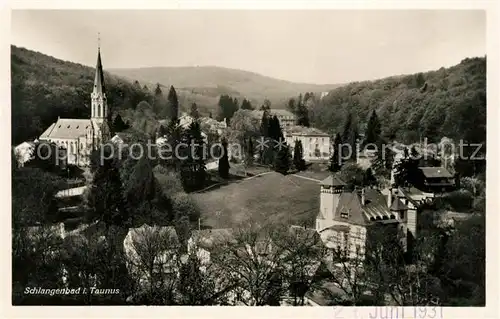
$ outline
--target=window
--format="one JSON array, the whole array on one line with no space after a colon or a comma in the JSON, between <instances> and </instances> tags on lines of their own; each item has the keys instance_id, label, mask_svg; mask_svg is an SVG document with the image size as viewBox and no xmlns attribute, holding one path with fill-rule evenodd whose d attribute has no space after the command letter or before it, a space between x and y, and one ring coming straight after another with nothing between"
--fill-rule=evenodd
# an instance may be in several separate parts
<instances>
[{"instance_id":1,"label":"window","mask_svg":"<svg viewBox=\"0 0 500 319\"><path fill-rule=\"evenodd\" d=\"M404 219L405 217L404 211L401 211L400 214L400 219Z\"/></svg>"},{"instance_id":2,"label":"window","mask_svg":"<svg viewBox=\"0 0 500 319\"><path fill-rule=\"evenodd\" d=\"M344 208L341 212L340 217L343 218L348 219L349 217L349 212L348 210Z\"/></svg>"}]
</instances>

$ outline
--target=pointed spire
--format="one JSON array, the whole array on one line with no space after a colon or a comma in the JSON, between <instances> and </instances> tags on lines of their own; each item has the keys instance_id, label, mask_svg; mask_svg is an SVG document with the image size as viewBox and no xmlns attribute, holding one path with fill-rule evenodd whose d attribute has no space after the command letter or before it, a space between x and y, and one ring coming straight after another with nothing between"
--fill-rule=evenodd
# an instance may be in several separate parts
<instances>
[{"instance_id":1,"label":"pointed spire","mask_svg":"<svg viewBox=\"0 0 500 319\"><path fill-rule=\"evenodd\" d=\"M100 34L98 34L98 54L96 68L96 72L94 84L94 93L105 93L104 77L103 73L101 57L100 52Z\"/></svg>"}]
</instances>

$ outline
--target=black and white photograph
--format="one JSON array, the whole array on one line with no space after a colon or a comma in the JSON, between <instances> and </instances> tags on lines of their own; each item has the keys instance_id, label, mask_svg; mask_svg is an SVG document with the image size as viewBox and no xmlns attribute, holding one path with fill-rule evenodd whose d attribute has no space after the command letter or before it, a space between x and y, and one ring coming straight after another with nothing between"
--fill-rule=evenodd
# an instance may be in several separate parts
<instances>
[{"instance_id":1,"label":"black and white photograph","mask_svg":"<svg viewBox=\"0 0 500 319\"><path fill-rule=\"evenodd\" d=\"M429 318L444 318L442 307L486 307L486 263L487 11L442 9L206 10L140 9L128 10L14 9L11 13L10 62L12 306L257 306L346 308L372 305L370 318L422 318L421 308Z\"/></svg>"}]
</instances>

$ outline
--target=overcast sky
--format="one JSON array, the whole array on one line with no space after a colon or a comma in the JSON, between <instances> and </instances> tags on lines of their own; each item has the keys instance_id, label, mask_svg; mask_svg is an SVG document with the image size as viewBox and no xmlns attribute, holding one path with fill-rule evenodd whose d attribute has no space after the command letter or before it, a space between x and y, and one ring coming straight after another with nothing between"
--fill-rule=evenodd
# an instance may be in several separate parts
<instances>
[{"instance_id":1,"label":"overcast sky","mask_svg":"<svg viewBox=\"0 0 500 319\"><path fill-rule=\"evenodd\" d=\"M298 82L323 83L340 83L436 69L457 64L465 57L484 56L486 52L486 15L484 11L445 11L427 10L387 11L213 11L142 11L24 10L12 12L12 43L62 59L94 66L96 58L97 32L101 33L101 50L104 68L159 66L181 66L212 65L247 70L282 79Z\"/></svg>"}]
</instances>

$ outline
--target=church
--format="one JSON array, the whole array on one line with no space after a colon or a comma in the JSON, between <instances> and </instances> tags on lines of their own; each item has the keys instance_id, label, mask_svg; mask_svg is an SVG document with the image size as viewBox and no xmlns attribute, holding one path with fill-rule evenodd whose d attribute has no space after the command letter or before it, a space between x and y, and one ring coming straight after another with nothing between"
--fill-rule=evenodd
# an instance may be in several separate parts
<instances>
[{"instance_id":1,"label":"church","mask_svg":"<svg viewBox=\"0 0 500 319\"><path fill-rule=\"evenodd\" d=\"M90 119L79 119L59 118L39 137L39 141L45 141L51 143L55 143L58 147L66 150L68 164L83 167L90 165L90 157L91 151L96 149L104 142L110 140L110 128L107 121L109 109L107 102L102 64L100 51L100 47L98 47L97 63L93 90L90 96L91 100L91 114Z\"/></svg>"}]
</instances>

